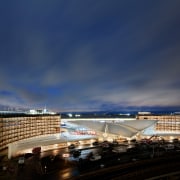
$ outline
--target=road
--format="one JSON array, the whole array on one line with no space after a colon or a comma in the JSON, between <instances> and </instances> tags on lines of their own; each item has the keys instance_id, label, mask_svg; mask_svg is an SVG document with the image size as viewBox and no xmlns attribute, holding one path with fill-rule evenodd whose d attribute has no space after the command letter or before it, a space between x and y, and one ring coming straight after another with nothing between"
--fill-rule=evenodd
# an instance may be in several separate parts
<instances>
[{"instance_id":1,"label":"road","mask_svg":"<svg viewBox=\"0 0 180 180\"><path fill-rule=\"evenodd\" d=\"M102 179L109 179L114 178L117 176L126 176L134 173L138 174L139 170L143 170L146 166L146 171L150 176L152 172L148 171L148 169L154 169L155 172L159 167L159 172L163 172L160 166L164 168L168 173L168 170L176 170L175 162L176 158L170 163L170 160L174 156L180 156L179 152L159 152L161 151L154 152L155 157L153 158L151 157L152 153L152 149L149 151L144 150L140 152L131 152L127 153L123 151L129 147L127 146L118 146L113 149L122 151L118 153L109 152L111 153L105 151L103 154L102 159L95 161L90 161L85 158L92 150L95 154L100 149L98 147L91 149L93 147L88 147L80 148L81 152L81 156L77 158L73 158L72 156L68 158L64 161L64 166L60 168L60 170L50 174L46 175L45 180L54 180L77 179L92 179L93 176L95 176L94 178L98 175ZM162 159L156 162L157 166L152 165L152 162L157 159L162 158ZM111 173L111 168L114 168L112 172ZM99 174L96 172L103 172L102 174L100 173ZM117 168L121 167L121 171ZM164 163L168 161L169 163ZM146 164L150 163L150 165Z\"/></svg>"},{"instance_id":2,"label":"road","mask_svg":"<svg viewBox=\"0 0 180 180\"><path fill-rule=\"evenodd\" d=\"M128 163L131 165L126 169L121 172L121 175L126 174L133 172L134 166L132 169L132 164L138 163L145 160L163 157L167 155L169 157L173 156L177 154L180 155L179 152L174 151L170 152L162 151L161 153L160 149L157 150L156 148L146 149L143 144L139 146L138 145L139 149L134 149L130 146L120 145L113 147L113 149L108 149L97 146L87 145L83 145L76 147L76 150L81 151L81 155L77 157L73 157L68 148L64 148L47 151L41 153L41 160L44 172L46 173L43 178L45 180L64 180L77 178L82 177L85 173L87 178L88 177L87 173L105 171L102 173L108 172L107 170L113 167L123 166ZM98 160L94 161L86 158L92 151L94 155L99 152L102 158ZM111 177L112 172L110 172L104 177ZM118 174L120 170L115 170L112 174ZM139 164L139 169L143 169L144 165L140 166ZM69 155L63 158L63 154ZM152 152L154 156L152 158ZM92 176L95 174L90 174ZM101 177L101 174L98 176Z\"/></svg>"}]
</instances>

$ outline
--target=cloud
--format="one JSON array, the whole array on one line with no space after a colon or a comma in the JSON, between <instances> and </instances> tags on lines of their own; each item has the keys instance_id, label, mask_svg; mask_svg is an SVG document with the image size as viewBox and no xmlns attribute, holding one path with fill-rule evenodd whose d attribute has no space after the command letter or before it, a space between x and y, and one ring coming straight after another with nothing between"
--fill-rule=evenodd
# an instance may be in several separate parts
<instances>
[{"instance_id":1,"label":"cloud","mask_svg":"<svg viewBox=\"0 0 180 180\"><path fill-rule=\"evenodd\" d=\"M0 87L2 92L7 91L11 93L8 96L2 93L0 103L5 104L13 101L14 105L22 105L29 104L33 106L41 106L47 103L51 108L70 109L98 109L110 107L145 106L175 106L179 105L180 79L179 63L180 51L179 21L180 15L179 8L180 4L179 1L170 2L166 1L149 2L139 1L128 3L131 1L116 1L110 2L105 0L101 1L54 1L50 2L37 0L26 3L22 2L15 3L10 14L3 10L7 22L3 21L1 32L1 37L4 33L0 46L0 58L3 59L0 68Z\"/></svg>"}]
</instances>

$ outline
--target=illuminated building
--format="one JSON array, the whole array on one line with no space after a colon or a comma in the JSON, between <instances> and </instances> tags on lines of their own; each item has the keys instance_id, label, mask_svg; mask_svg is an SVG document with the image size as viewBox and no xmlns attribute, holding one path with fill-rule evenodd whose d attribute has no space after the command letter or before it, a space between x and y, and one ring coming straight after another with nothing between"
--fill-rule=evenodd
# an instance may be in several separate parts
<instances>
[{"instance_id":1,"label":"illuminated building","mask_svg":"<svg viewBox=\"0 0 180 180\"><path fill-rule=\"evenodd\" d=\"M100 135L98 136L103 136L105 135L115 137L120 136L118 137L132 138L140 133L143 133L144 130L150 127L152 127L153 128L157 121L155 120L145 120L141 121L137 120L126 120L119 122L112 122L108 120L108 118L107 117L105 122L104 120L103 122L97 119L94 122L93 120L77 119L72 121L70 120L66 122L72 129L73 125L77 125L78 126L74 128L77 129L79 125L80 126L88 128L95 131Z\"/></svg>"},{"instance_id":2,"label":"illuminated building","mask_svg":"<svg viewBox=\"0 0 180 180\"><path fill-rule=\"evenodd\" d=\"M149 113L150 114L146 113L144 115L141 111L141 113L138 113L137 118L139 120L157 120L157 122L155 126L155 130L157 134L175 134L180 135L180 114L172 113L174 114L164 115L157 115L156 113L156 115Z\"/></svg>"},{"instance_id":3,"label":"illuminated building","mask_svg":"<svg viewBox=\"0 0 180 180\"><path fill-rule=\"evenodd\" d=\"M10 143L16 142L20 140L26 139L43 135L54 134L60 132L60 115L55 113L44 111L35 111L27 113L7 112L2 112L1 110L0 115L0 150L7 148Z\"/></svg>"}]
</instances>

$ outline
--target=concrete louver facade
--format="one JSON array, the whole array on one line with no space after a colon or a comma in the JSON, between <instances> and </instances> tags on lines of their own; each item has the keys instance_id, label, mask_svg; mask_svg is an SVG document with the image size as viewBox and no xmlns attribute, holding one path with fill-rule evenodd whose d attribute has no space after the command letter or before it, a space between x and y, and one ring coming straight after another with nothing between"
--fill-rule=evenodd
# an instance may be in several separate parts
<instances>
[{"instance_id":1,"label":"concrete louver facade","mask_svg":"<svg viewBox=\"0 0 180 180\"><path fill-rule=\"evenodd\" d=\"M105 133L114 135L126 137L130 137L134 136L138 133L151 126L157 123L157 121L155 120L146 120L142 121L136 120L132 120L115 123L106 122L92 121L86 121L78 120L76 121L69 121L70 123L85 127L101 133Z\"/></svg>"},{"instance_id":2,"label":"concrete louver facade","mask_svg":"<svg viewBox=\"0 0 180 180\"><path fill-rule=\"evenodd\" d=\"M172 134L179 135L180 133L180 114L175 114L177 113L166 115L155 115L150 113L146 114L145 114L142 113L137 115L137 120L141 121L148 120L156 120L158 121L155 127L155 129L158 133L159 134Z\"/></svg>"},{"instance_id":3,"label":"concrete louver facade","mask_svg":"<svg viewBox=\"0 0 180 180\"><path fill-rule=\"evenodd\" d=\"M53 134L60 133L60 115L58 114L27 114L23 113L19 114L15 113L8 113L10 114L4 113L0 113L0 150L6 149L9 146L7 145L22 140L34 137L36 137L44 135L49 135Z\"/></svg>"}]
</instances>

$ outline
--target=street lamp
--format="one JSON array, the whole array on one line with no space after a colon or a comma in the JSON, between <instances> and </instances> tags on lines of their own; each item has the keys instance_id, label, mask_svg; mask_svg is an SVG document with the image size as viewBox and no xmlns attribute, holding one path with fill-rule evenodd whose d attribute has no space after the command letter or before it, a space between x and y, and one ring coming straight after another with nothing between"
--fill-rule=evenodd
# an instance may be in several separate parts
<instances>
[{"instance_id":1,"label":"street lamp","mask_svg":"<svg viewBox=\"0 0 180 180\"><path fill-rule=\"evenodd\" d=\"M64 135L63 135L65 138L66 142L66 146L68 146L68 137Z\"/></svg>"},{"instance_id":2,"label":"street lamp","mask_svg":"<svg viewBox=\"0 0 180 180\"><path fill-rule=\"evenodd\" d=\"M103 135L104 139L107 138L108 134L107 135L108 130L108 126L106 122L105 127L105 129Z\"/></svg>"}]
</instances>

